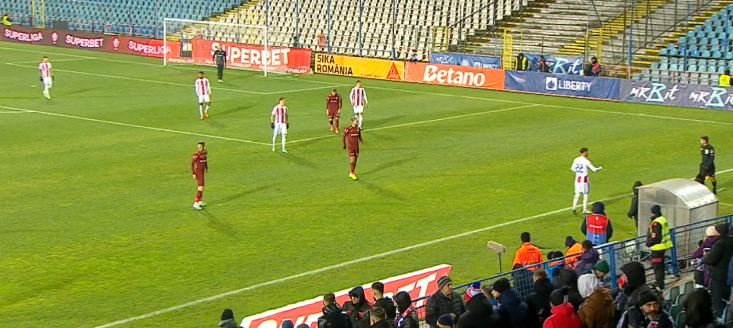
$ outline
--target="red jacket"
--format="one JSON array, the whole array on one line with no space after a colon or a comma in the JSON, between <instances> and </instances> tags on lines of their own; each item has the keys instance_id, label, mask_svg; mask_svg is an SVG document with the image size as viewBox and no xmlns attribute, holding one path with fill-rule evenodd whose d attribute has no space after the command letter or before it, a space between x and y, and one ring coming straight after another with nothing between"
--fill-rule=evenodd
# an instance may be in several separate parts
<instances>
[{"instance_id":1,"label":"red jacket","mask_svg":"<svg viewBox=\"0 0 733 328\"><path fill-rule=\"evenodd\" d=\"M579 317L575 311L574 307L570 303L566 303L559 306L553 307L551 310L552 315L546 319L544 323L543 328L583 328L583 324Z\"/></svg>"}]
</instances>

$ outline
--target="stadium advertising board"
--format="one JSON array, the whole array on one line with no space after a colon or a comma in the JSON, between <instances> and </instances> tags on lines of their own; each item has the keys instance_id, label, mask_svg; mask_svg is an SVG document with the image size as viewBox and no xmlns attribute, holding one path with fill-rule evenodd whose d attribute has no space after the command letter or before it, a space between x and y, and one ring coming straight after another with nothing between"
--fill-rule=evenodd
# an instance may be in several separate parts
<instances>
[{"instance_id":1,"label":"stadium advertising board","mask_svg":"<svg viewBox=\"0 0 733 328\"><path fill-rule=\"evenodd\" d=\"M6 41L47 45L69 48L74 48L95 50L151 57L162 58L165 50L171 56L180 56L180 44L177 42L170 42L168 47L164 49L162 40L122 36L97 34L80 32L74 32L59 30L38 30L21 27L11 26L13 27L4 27L1 35L0 40Z\"/></svg>"},{"instance_id":2,"label":"stadium advertising board","mask_svg":"<svg viewBox=\"0 0 733 328\"><path fill-rule=\"evenodd\" d=\"M323 298L320 296L312 299L244 318L241 324L241 328L280 328L284 320L291 320L296 326L304 323L313 328L318 328L318 318L323 315L321 310L323 306L322 302ZM440 277L449 275L452 269L450 265L444 264L422 270L383 280L385 296L392 297L400 291L407 291L413 300L419 298L433 294L438 290L437 282ZM337 303L341 305L349 300L348 294L348 290L343 290L335 293ZM371 299L371 283L363 286L367 299Z\"/></svg>"},{"instance_id":3,"label":"stadium advertising board","mask_svg":"<svg viewBox=\"0 0 733 328\"><path fill-rule=\"evenodd\" d=\"M500 69L502 65L501 62L501 58L488 56L471 55L456 53L432 53L430 61L433 64L453 65L479 68Z\"/></svg>"},{"instance_id":4,"label":"stadium advertising board","mask_svg":"<svg viewBox=\"0 0 733 328\"><path fill-rule=\"evenodd\" d=\"M615 100L619 100L620 82L618 79L555 74L518 71L506 71L506 78L505 85L507 90L554 95L591 98L598 99Z\"/></svg>"},{"instance_id":5,"label":"stadium advertising board","mask_svg":"<svg viewBox=\"0 0 733 328\"><path fill-rule=\"evenodd\" d=\"M505 74L504 70L475 68L450 65L431 64L425 63L405 63L405 81L419 83L435 84L439 85L489 89L504 90Z\"/></svg>"},{"instance_id":6,"label":"stadium advertising board","mask_svg":"<svg viewBox=\"0 0 733 328\"><path fill-rule=\"evenodd\" d=\"M192 40L192 54L191 58L177 58L173 55L170 59L171 62L182 62L194 63L204 65L214 65L213 53L219 45L227 54L227 67L256 70L263 70L267 62L267 69L271 71L285 73L312 74L311 63L312 50L303 48L277 47L269 47L266 51L262 45L256 45L233 43L199 39Z\"/></svg>"},{"instance_id":7,"label":"stadium advertising board","mask_svg":"<svg viewBox=\"0 0 733 328\"><path fill-rule=\"evenodd\" d=\"M733 110L733 89L714 86L694 85L687 85L672 83L665 83L645 81L625 80L621 82L620 100L626 102L676 106L697 108L712 109Z\"/></svg>"},{"instance_id":8,"label":"stadium advertising board","mask_svg":"<svg viewBox=\"0 0 733 328\"><path fill-rule=\"evenodd\" d=\"M322 54L316 54L315 65L315 72L321 74L325 74L365 78L402 81L404 78L404 62L379 59L353 57L336 55Z\"/></svg>"},{"instance_id":9,"label":"stadium advertising board","mask_svg":"<svg viewBox=\"0 0 733 328\"><path fill-rule=\"evenodd\" d=\"M558 57L550 55L545 55L545 58L551 73L556 74L581 75L583 70L583 57ZM539 71L539 64L540 54L525 54L525 57L529 60L530 71Z\"/></svg>"}]
</instances>

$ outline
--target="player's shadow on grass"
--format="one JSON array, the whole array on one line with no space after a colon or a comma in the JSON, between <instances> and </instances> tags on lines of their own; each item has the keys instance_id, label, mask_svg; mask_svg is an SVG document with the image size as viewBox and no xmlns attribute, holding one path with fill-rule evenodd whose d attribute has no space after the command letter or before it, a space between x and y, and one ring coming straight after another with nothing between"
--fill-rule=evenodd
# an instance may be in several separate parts
<instances>
[{"instance_id":1,"label":"player's shadow on grass","mask_svg":"<svg viewBox=\"0 0 733 328\"><path fill-rule=\"evenodd\" d=\"M404 115L397 115L376 119L370 119L368 118L368 114L365 114L364 124L367 125L366 130L367 132L369 127L373 127L376 128L381 127L382 124L387 123L394 122L406 116Z\"/></svg>"},{"instance_id":2,"label":"player's shadow on grass","mask_svg":"<svg viewBox=\"0 0 733 328\"><path fill-rule=\"evenodd\" d=\"M393 168L408 162L412 159L408 158L401 158L403 159L399 159L384 163L381 164L368 171L367 171L362 174L368 175L376 173L384 170L389 168Z\"/></svg>"},{"instance_id":3,"label":"player's shadow on grass","mask_svg":"<svg viewBox=\"0 0 733 328\"><path fill-rule=\"evenodd\" d=\"M399 193L389 190L378 185L374 184L362 179L361 179L356 181L363 185L370 191L385 198L392 200L396 200L401 202L405 202L406 198Z\"/></svg>"},{"instance_id":4,"label":"player's shadow on grass","mask_svg":"<svg viewBox=\"0 0 733 328\"><path fill-rule=\"evenodd\" d=\"M242 106L230 108L226 110L220 111L213 111L212 109L212 115L221 116L225 116L232 112L241 111L243 111L253 107L252 105L245 105L247 106Z\"/></svg>"},{"instance_id":5,"label":"player's shadow on grass","mask_svg":"<svg viewBox=\"0 0 733 328\"><path fill-rule=\"evenodd\" d=\"M220 220L214 215L206 210L200 212L208 218L207 226L210 228L219 232L224 235L236 240L241 237L240 232L232 225L227 223Z\"/></svg>"},{"instance_id":6,"label":"player's shadow on grass","mask_svg":"<svg viewBox=\"0 0 733 328\"><path fill-rule=\"evenodd\" d=\"M243 191L223 198L217 199L209 203L209 205L219 205L223 204L240 199L248 195L257 193L258 192L269 188L272 186L261 186L259 187Z\"/></svg>"},{"instance_id":7,"label":"player's shadow on grass","mask_svg":"<svg viewBox=\"0 0 733 328\"><path fill-rule=\"evenodd\" d=\"M287 153L284 157L291 162L292 162L300 166L301 166L312 169L317 169L317 165L313 162L302 157L297 156L292 153Z\"/></svg>"}]
</instances>

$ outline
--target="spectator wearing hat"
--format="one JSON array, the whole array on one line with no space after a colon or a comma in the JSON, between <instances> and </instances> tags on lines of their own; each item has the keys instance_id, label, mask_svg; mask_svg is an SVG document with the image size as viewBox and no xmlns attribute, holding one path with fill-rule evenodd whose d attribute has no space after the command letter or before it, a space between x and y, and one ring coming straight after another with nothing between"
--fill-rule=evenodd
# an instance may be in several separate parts
<instances>
[{"instance_id":1,"label":"spectator wearing hat","mask_svg":"<svg viewBox=\"0 0 733 328\"><path fill-rule=\"evenodd\" d=\"M651 262L655 277L655 281L656 285L659 289L663 290L665 286L665 252L673 247L668 220L661 215L661 207L658 205L653 205L651 209L652 216L648 231L646 246L650 247L651 251Z\"/></svg>"},{"instance_id":2,"label":"spectator wearing hat","mask_svg":"<svg viewBox=\"0 0 733 328\"><path fill-rule=\"evenodd\" d=\"M543 270L538 270L534 272L533 279L533 293L526 297L526 301L528 309L528 328L540 328L551 313L550 295L554 288L548 277L547 273Z\"/></svg>"},{"instance_id":3,"label":"spectator wearing hat","mask_svg":"<svg viewBox=\"0 0 733 328\"><path fill-rule=\"evenodd\" d=\"M445 314L439 317L437 322L438 328L453 328L455 325L455 319L453 315L451 314ZM465 316L468 312L466 312L461 316Z\"/></svg>"},{"instance_id":4,"label":"spectator wearing hat","mask_svg":"<svg viewBox=\"0 0 733 328\"><path fill-rule=\"evenodd\" d=\"M578 314L585 328L614 328L616 323L616 310L614 304L614 300L609 289L601 287L598 287L592 292L580 307Z\"/></svg>"},{"instance_id":5,"label":"spectator wearing hat","mask_svg":"<svg viewBox=\"0 0 733 328\"><path fill-rule=\"evenodd\" d=\"M495 282L491 291L493 298L497 300L500 315L510 320L512 327L527 327L527 318L528 308L526 304L520 299L515 290L511 286L507 278L502 278Z\"/></svg>"},{"instance_id":6,"label":"spectator wearing hat","mask_svg":"<svg viewBox=\"0 0 733 328\"><path fill-rule=\"evenodd\" d=\"M581 226L581 231L593 245L602 245L607 243L612 238L613 232L613 228L611 222L605 213L605 205L601 202L596 202L592 204L592 214L587 215Z\"/></svg>"},{"instance_id":7,"label":"spectator wearing hat","mask_svg":"<svg viewBox=\"0 0 733 328\"><path fill-rule=\"evenodd\" d=\"M380 307L376 306L370 310L370 316L371 328L394 328L393 323L387 319L387 315L384 309Z\"/></svg>"},{"instance_id":8,"label":"spectator wearing hat","mask_svg":"<svg viewBox=\"0 0 733 328\"><path fill-rule=\"evenodd\" d=\"M700 288L694 290L684 298L683 304L686 320L686 325L691 328L723 328L725 326L718 323L712 311L712 300L710 295L707 290Z\"/></svg>"},{"instance_id":9,"label":"spectator wearing hat","mask_svg":"<svg viewBox=\"0 0 733 328\"><path fill-rule=\"evenodd\" d=\"M640 293L638 299L639 305L630 308L622 317L621 321L617 327L622 328L638 328L645 327L668 328L674 328L674 324L667 312L662 309L659 296L655 291L649 290L645 290Z\"/></svg>"},{"instance_id":10,"label":"spectator wearing hat","mask_svg":"<svg viewBox=\"0 0 733 328\"><path fill-rule=\"evenodd\" d=\"M361 286L357 286L348 293L350 300L344 303L343 308L350 320L352 328L370 328L370 320L369 316L370 304L365 300L364 290Z\"/></svg>"},{"instance_id":11,"label":"spectator wearing hat","mask_svg":"<svg viewBox=\"0 0 733 328\"><path fill-rule=\"evenodd\" d=\"M569 289L565 287L564 288L558 289L552 292L550 296L550 300L552 307L551 311L552 315L544 322L543 327L546 328L583 328L582 322L576 313L574 307L568 301L568 295Z\"/></svg>"},{"instance_id":12,"label":"spectator wearing hat","mask_svg":"<svg viewBox=\"0 0 733 328\"><path fill-rule=\"evenodd\" d=\"M465 307L461 299L457 294L453 292L452 285L452 281L448 276L444 276L438 279L438 291L429 297L426 304L425 317L428 325L433 328L437 327L437 319L442 315L451 313L458 317L465 312Z\"/></svg>"},{"instance_id":13,"label":"spectator wearing hat","mask_svg":"<svg viewBox=\"0 0 733 328\"><path fill-rule=\"evenodd\" d=\"M703 262L709 266L711 274L709 287L711 294L713 305L713 311L716 316L721 317L725 307L725 302L729 300L731 291L730 286L727 285L727 276L729 264L733 255L733 239L729 235L729 227L728 223L723 223L715 226L715 230L720 234L720 238L713 246L708 254L703 258Z\"/></svg>"},{"instance_id":14,"label":"spectator wearing hat","mask_svg":"<svg viewBox=\"0 0 733 328\"><path fill-rule=\"evenodd\" d=\"M608 262L604 260L597 262L593 268L592 272L585 274L581 275L578 279L578 290L581 296L585 299L589 297L597 288L602 287L603 281L608 273L610 272L610 268Z\"/></svg>"},{"instance_id":15,"label":"spectator wearing hat","mask_svg":"<svg viewBox=\"0 0 733 328\"><path fill-rule=\"evenodd\" d=\"M220 321L218 325L219 328L238 328L239 326L236 322L234 316L233 310L229 309L226 309L222 312Z\"/></svg>"},{"instance_id":16,"label":"spectator wearing hat","mask_svg":"<svg viewBox=\"0 0 733 328\"><path fill-rule=\"evenodd\" d=\"M380 282L376 282L371 285L373 297L375 302L374 305L376 307L380 307L385 310L388 320L394 321L396 314L396 310L394 302L391 298L384 296L384 284Z\"/></svg>"},{"instance_id":17,"label":"spectator wearing hat","mask_svg":"<svg viewBox=\"0 0 733 328\"><path fill-rule=\"evenodd\" d=\"M692 255L692 264L695 268L695 283L701 287L708 288L710 281L710 272L709 267L705 265L702 261L705 255L706 256L720 237L720 233L716 230L714 226L711 226L706 229L705 235L706 235L705 239L700 242L697 250Z\"/></svg>"},{"instance_id":18,"label":"spectator wearing hat","mask_svg":"<svg viewBox=\"0 0 733 328\"><path fill-rule=\"evenodd\" d=\"M642 186L642 182L640 181L636 181L633 186L632 189L632 199L630 204L630 208L627 214L627 217L635 220L635 223L634 228L638 227L638 198L639 198L638 194L639 190L638 189Z\"/></svg>"},{"instance_id":19,"label":"spectator wearing hat","mask_svg":"<svg viewBox=\"0 0 733 328\"><path fill-rule=\"evenodd\" d=\"M466 304L469 302L472 297L478 294L482 293L480 282L475 282L468 286L466 290L464 298Z\"/></svg>"},{"instance_id":20,"label":"spectator wearing hat","mask_svg":"<svg viewBox=\"0 0 733 328\"><path fill-rule=\"evenodd\" d=\"M565 259L565 266L569 268L574 269L579 256L582 254L582 245L575 240L572 236L566 236L565 242L564 244L566 248Z\"/></svg>"},{"instance_id":21,"label":"spectator wearing hat","mask_svg":"<svg viewBox=\"0 0 733 328\"><path fill-rule=\"evenodd\" d=\"M528 270L533 271L539 268L533 265L542 263L542 253L540 249L531 243L531 237L529 232L521 232L520 239L522 243L519 249L515 250L515 256L512 265L513 269L519 265L522 267L528 267Z\"/></svg>"},{"instance_id":22,"label":"spectator wearing hat","mask_svg":"<svg viewBox=\"0 0 733 328\"><path fill-rule=\"evenodd\" d=\"M394 322L396 328L419 328L416 314L412 305L412 301L411 297L408 292L404 291L399 291L395 296L395 302L397 306L397 310L398 312Z\"/></svg>"},{"instance_id":23,"label":"spectator wearing hat","mask_svg":"<svg viewBox=\"0 0 733 328\"><path fill-rule=\"evenodd\" d=\"M583 252L580 256L575 269L579 276L586 273L591 272L594 266L598 261L600 256L598 252L594 248L592 243L588 240L584 240L581 244L582 246Z\"/></svg>"},{"instance_id":24,"label":"spectator wearing hat","mask_svg":"<svg viewBox=\"0 0 733 328\"><path fill-rule=\"evenodd\" d=\"M337 303L335 295L332 293L328 293L323 296L323 304L322 311L323 315L318 320L318 328L351 328L351 324L350 319Z\"/></svg>"}]
</instances>

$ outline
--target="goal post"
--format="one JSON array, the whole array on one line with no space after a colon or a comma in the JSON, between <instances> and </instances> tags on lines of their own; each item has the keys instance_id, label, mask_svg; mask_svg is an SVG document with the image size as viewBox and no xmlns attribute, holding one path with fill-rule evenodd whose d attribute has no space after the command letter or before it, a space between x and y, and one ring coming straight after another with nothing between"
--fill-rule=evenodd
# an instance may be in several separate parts
<instances>
[{"instance_id":1,"label":"goal post","mask_svg":"<svg viewBox=\"0 0 733 328\"><path fill-rule=\"evenodd\" d=\"M267 26L261 25L249 25L223 22L201 21L171 18L163 18L163 43L164 49L163 62L164 66L175 64L194 65L215 65L213 58L213 52L218 46L227 53L227 68L233 68L260 71L266 76L270 73L285 73L272 66L274 60Z\"/></svg>"}]
</instances>

